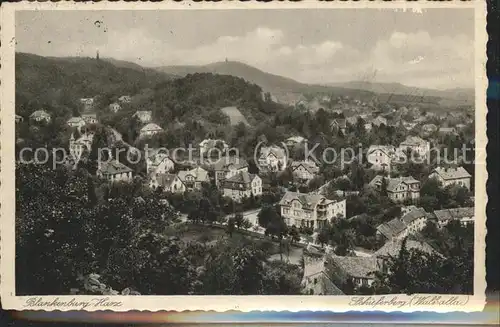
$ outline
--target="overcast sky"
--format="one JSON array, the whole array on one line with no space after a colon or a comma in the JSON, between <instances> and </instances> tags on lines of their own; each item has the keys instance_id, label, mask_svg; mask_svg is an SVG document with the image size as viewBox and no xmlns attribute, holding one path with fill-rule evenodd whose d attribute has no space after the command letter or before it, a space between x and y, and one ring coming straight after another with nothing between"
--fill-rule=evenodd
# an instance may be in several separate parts
<instances>
[{"instance_id":1,"label":"overcast sky","mask_svg":"<svg viewBox=\"0 0 500 327\"><path fill-rule=\"evenodd\" d=\"M95 56L97 48L101 56L132 61L145 66L182 65L200 65L227 59L244 62L265 71L309 83L330 83L363 80L383 82L399 82L407 85L435 88L473 87L474 14L472 9L429 9L421 13L373 9L352 9L318 10L291 9L287 10L233 10L111 11L32 11L16 12L16 50L47 56Z\"/></svg>"}]
</instances>

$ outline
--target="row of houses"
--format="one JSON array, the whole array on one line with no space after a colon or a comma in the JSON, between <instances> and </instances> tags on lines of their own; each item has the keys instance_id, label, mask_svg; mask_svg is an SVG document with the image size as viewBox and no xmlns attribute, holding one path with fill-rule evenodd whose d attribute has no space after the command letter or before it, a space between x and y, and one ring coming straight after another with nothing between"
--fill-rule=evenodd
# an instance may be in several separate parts
<instances>
[{"instance_id":1,"label":"row of houses","mask_svg":"<svg viewBox=\"0 0 500 327\"><path fill-rule=\"evenodd\" d=\"M419 208L414 206L410 206L403 211L402 216L393 219L378 226L377 227L377 235L387 240L401 240L409 235L415 234L421 231L426 225L428 221L432 221L436 223L438 227L446 226L449 222L454 220L458 221L464 226L466 226L474 223L474 208L472 207L457 208L437 210L432 213L426 212L423 208Z\"/></svg>"},{"instance_id":2,"label":"row of houses","mask_svg":"<svg viewBox=\"0 0 500 327\"><path fill-rule=\"evenodd\" d=\"M397 147L390 145L371 145L367 152L367 161L371 164L373 169L378 170L390 170L392 164L406 158L407 152L409 151L418 155L418 158L426 158L430 151L430 142L427 141L417 136L409 136Z\"/></svg>"},{"instance_id":3,"label":"row of houses","mask_svg":"<svg viewBox=\"0 0 500 327\"><path fill-rule=\"evenodd\" d=\"M376 278L376 273L387 271L387 263L390 258L398 255L402 245L402 240L388 241L387 243L374 253L368 256L338 256L331 253L321 256L304 256L304 272L301 284L303 293L309 295L340 295L351 294L352 290L348 286L356 288L372 286ZM428 254L435 254L440 255L427 243L408 239L405 246L409 250L418 250Z\"/></svg>"},{"instance_id":4,"label":"row of houses","mask_svg":"<svg viewBox=\"0 0 500 327\"><path fill-rule=\"evenodd\" d=\"M385 182L385 191L390 199L396 202L403 202L409 200L414 201L420 199L420 191L421 183L411 176L389 177L377 175L370 181L369 185L380 191L384 191L382 189ZM462 167L437 167L429 174L428 178L433 178L439 181L444 188L451 185L456 185L470 190L471 182L471 175Z\"/></svg>"}]
</instances>

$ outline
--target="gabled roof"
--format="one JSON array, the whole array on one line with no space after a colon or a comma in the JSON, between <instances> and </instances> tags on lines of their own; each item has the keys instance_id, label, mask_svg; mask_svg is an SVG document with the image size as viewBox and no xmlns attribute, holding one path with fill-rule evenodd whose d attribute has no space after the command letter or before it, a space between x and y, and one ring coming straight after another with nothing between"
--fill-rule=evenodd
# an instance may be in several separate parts
<instances>
[{"instance_id":1,"label":"gabled roof","mask_svg":"<svg viewBox=\"0 0 500 327\"><path fill-rule=\"evenodd\" d=\"M253 179L258 175L247 173L249 172L241 171L236 174L225 180L226 182L239 183L249 183L253 181Z\"/></svg>"},{"instance_id":2,"label":"gabled roof","mask_svg":"<svg viewBox=\"0 0 500 327\"><path fill-rule=\"evenodd\" d=\"M418 219L424 217L426 218L427 216L427 212L422 208L416 208L412 210L411 210L402 217L401 219L405 224L409 224Z\"/></svg>"},{"instance_id":3,"label":"gabled roof","mask_svg":"<svg viewBox=\"0 0 500 327\"><path fill-rule=\"evenodd\" d=\"M387 183L387 191L392 192L402 183L409 184L415 183L419 183L419 181L415 179L411 176L403 177L390 178L381 176L382 175L377 175L370 181L369 185L376 186L381 186L382 180L384 178L386 179Z\"/></svg>"},{"instance_id":4,"label":"gabled roof","mask_svg":"<svg viewBox=\"0 0 500 327\"><path fill-rule=\"evenodd\" d=\"M145 117L147 117L149 119L152 115L152 111L136 111L133 115L132 117L139 117L141 119Z\"/></svg>"},{"instance_id":5,"label":"gabled roof","mask_svg":"<svg viewBox=\"0 0 500 327\"><path fill-rule=\"evenodd\" d=\"M67 122L69 124L76 124L82 122L84 122L84 119L81 117L74 117L70 118Z\"/></svg>"},{"instance_id":6,"label":"gabled roof","mask_svg":"<svg viewBox=\"0 0 500 327\"><path fill-rule=\"evenodd\" d=\"M224 156L212 165L213 169L216 171L228 171L230 167L231 168L235 170L239 170L248 167L248 163L245 159L237 157L234 157Z\"/></svg>"},{"instance_id":7,"label":"gabled roof","mask_svg":"<svg viewBox=\"0 0 500 327\"><path fill-rule=\"evenodd\" d=\"M319 170L319 168L314 162L310 161L293 161L291 165L291 170L293 171L297 169L302 166L303 167L310 173L313 174L317 174Z\"/></svg>"},{"instance_id":8,"label":"gabled roof","mask_svg":"<svg viewBox=\"0 0 500 327\"><path fill-rule=\"evenodd\" d=\"M474 207L466 207L462 208L457 208L438 210L434 211L434 214L436 218L440 221L452 220L454 219L473 218L474 216Z\"/></svg>"},{"instance_id":9,"label":"gabled roof","mask_svg":"<svg viewBox=\"0 0 500 327\"><path fill-rule=\"evenodd\" d=\"M387 189L387 191L391 192L395 191L398 186L402 183L408 184L419 183L419 181L415 179L411 176L406 176L408 177L403 177L391 178L388 180Z\"/></svg>"},{"instance_id":10,"label":"gabled roof","mask_svg":"<svg viewBox=\"0 0 500 327\"><path fill-rule=\"evenodd\" d=\"M154 123L150 123L142 127L140 131L143 132L154 131L158 131L163 130L160 126Z\"/></svg>"},{"instance_id":11,"label":"gabled roof","mask_svg":"<svg viewBox=\"0 0 500 327\"><path fill-rule=\"evenodd\" d=\"M97 116L96 113L88 113L87 114L83 114L80 116L84 119L87 118L94 118L94 120Z\"/></svg>"},{"instance_id":12,"label":"gabled roof","mask_svg":"<svg viewBox=\"0 0 500 327\"><path fill-rule=\"evenodd\" d=\"M312 208L319 204L326 204L334 202L334 201L326 199L323 195L319 194L311 193L286 192L280 201L278 205L289 205L293 200L297 200L302 203L303 206L307 208Z\"/></svg>"},{"instance_id":13,"label":"gabled roof","mask_svg":"<svg viewBox=\"0 0 500 327\"><path fill-rule=\"evenodd\" d=\"M173 174L165 173L167 174L159 174L155 176L155 178L158 184L163 187L170 187L174 181L178 178L177 175Z\"/></svg>"},{"instance_id":14,"label":"gabled roof","mask_svg":"<svg viewBox=\"0 0 500 327\"><path fill-rule=\"evenodd\" d=\"M308 289L313 289L315 295L345 295L333 282L329 276L325 268L325 258L323 257L316 259L308 256L304 256L304 269L303 282L308 278L312 280L312 283L308 283Z\"/></svg>"},{"instance_id":15,"label":"gabled roof","mask_svg":"<svg viewBox=\"0 0 500 327\"><path fill-rule=\"evenodd\" d=\"M242 189L246 187L250 187L250 183L258 176L254 174L251 174L245 171L241 171L227 179L223 182L223 188L230 189L234 189L238 190Z\"/></svg>"},{"instance_id":16,"label":"gabled roof","mask_svg":"<svg viewBox=\"0 0 500 327\"><path fill-rule=\"evenodd\" d=\"M259 159L264 159L268 157L269 155L273 155L277 158L279 159L280 158L286 157L286 155L285 150L280 147L276 146L272 145L274 146L266 147L262 147L260 151L260 155Z\"/></svg>"},{"instance_id":17,"label":"gabled roof","mask_svg":"<svg viewBox=\"0 0 500 327\"><path fill-rule=\"evenodd\" d=\"M377 251L375 252L373 256L378 257L394 257L398 256L402 246L403 240L393 240L389 241ZM411 249L416 249L425 252L429 254L433 253L437 253L430 245L424 242L407 239L406 244L406 249L410 250Z\"/></svg>"},{"instance_id":18,"label":"gabled roof","mask_svg":"<svg viewBox=\"0 0 500 327\"><path fill-rule=\"evenodd\" d=\"M367 154L370 154L376 151L380 151L390 157L394 156L394 155L396 151L394 146L390 145L371 145L368 150Z\"/></svg>"},{"instance_id":19,"label":"gabled roof","mask_svg":"<svg viewBox=\"0 0 500 327\"><path fill-rule=\"evenodd\" d=\"M441 178L445 180L449 180L465 178L470 178L471 176L463 167L451 168L437 167L432 171L438 174Z\"/></svg>"},{"instance_id":20,"label":"gabled roof","mask_svg":"<svg viewBox=\"0 0 500 327\"><path fill-rule=\"evenodd\" d=\"M372 256L368 257L358 257L329 255L326 260L332 260L335 265L343 269L350 277L359 278L375 278L374 273L380 270L381 265L381 261L377 258Z\"/></svg>"},{"instance_id":21,"label":"gabled roof","mask_svg":"<svg viewBox=\"0 0 500 327\"><path fill-rule=\"evenodd\" d=\"M393 219L376 227L379 232L387 238L390 239L397 236L403 232L406 228L406 225L397 218Z\"/></svg>"},{"instance_id":22,"label":"gabled roof","mask_svg":"<svg viewBox=\"0 0 500 327\"><path fill-rule=\"evenodd\" d=\"M123 164L115 160L112 160L112 161L100 163L99 171L104 175L112 175L121 173L125 173L132 172L132 169L131 169Z\"/></svg>"},{"instance_id":23,"label":"gabled roof","mask_svg":"<svg viewBox=\"0 0 500 327\"><path fill-rule=\"evenodd\" d=\"M413 146L426 145L428 142L421 138L417 136L409 136L399 145L404 146Z\"/></svg>"},{"instance_id":24,"label":"gabled roof","mask_svg":"<svg viewBox=\"0 0 500 327\"><path fill-rule=\"evenodd\" d=\"M196 181L201 182L207 181L208 179L208 172L202 168L198 167L191 170L183 171L179 171L177 175L181 181L185 181L186 180L186 176L190 175L194 176Z\"/></svg>"},{"instance_id":25,"label":"gabled roof","mask_svg":"<svg viewBox=\"0 0 500 327\"><path fill-rule=\"evenodd\" d=\"M30 116L30 117L35 118L50 117L50 114L44 110L36 110L38 111L34 111Z\"/></svg>"}]
</instances>

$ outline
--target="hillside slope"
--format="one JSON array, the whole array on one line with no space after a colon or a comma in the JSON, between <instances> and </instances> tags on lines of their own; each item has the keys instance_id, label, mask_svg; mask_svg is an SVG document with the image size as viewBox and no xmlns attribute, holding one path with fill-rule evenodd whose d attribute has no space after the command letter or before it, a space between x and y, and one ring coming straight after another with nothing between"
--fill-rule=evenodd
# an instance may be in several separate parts
<instances>
[{"instance_id":1,"label":"hillside slope","mask_svg":"<svg viewBox=\"0 0 500 327\"><path fill-rule=\"evenodd\" d=\"M173 75L184 76L195 73L209 73L234 76L242 78L251 83L259 85L265 92L269 92L281 102L288 103L294 103L299 100L302 94L313 94L320 93L325 94L354 96L365 97L372 97L374 93L364 91L347 89L340 87L304 84L289 78L267 73L249 65L239 62L231 61L225 62L218 62L202 66L167 66L155 68L158 70L165 73Z\"/></svg>"},{"instance_id":2,"label":"hillside slope","mask_svg":"<svg viewBox=\"0 0 500 327\"><path fill-rule=\"evenodd\" d=\"M18 106L28 106L35 107L46 106L54 103L70 105L80 98L85 97L93 97L97 95L111 96L127 94L134 94L145 88L150 88L161 82L171 80L170 76L151 69L140 70L132 68L118 67L108 61L91 58L61 58L45 57L24 53L16 53L15 71L16 89L16 101Z\"/></svg>"},{"instance_id":3,"label":"hillside slope","mask_svg":"<svg viewBox=\"0 0 500 327\"><path fill-rule=\"evenodd\" d=\"M268 73L246 64L234 61L227 61L198 66L167 66L155 68L159 71L173 75L184 76L195 73L210 73L236 76L242 78L251 83L259 85L264 91L269 92L281 102L292 104L301 99L303 95L316 96L314 95L346 96L353 97L363 101L369 101L374 98L384 101L388 100L400 105L407 105L418 102L426 106L437 108L441 105L450 106L473 105L474 93L471 89L457 89L444 91L411 87L397 83L380 83L362 82L334 83L326 85L308 84L301 83L292 79Z\"/></svg>"}]
</instances>

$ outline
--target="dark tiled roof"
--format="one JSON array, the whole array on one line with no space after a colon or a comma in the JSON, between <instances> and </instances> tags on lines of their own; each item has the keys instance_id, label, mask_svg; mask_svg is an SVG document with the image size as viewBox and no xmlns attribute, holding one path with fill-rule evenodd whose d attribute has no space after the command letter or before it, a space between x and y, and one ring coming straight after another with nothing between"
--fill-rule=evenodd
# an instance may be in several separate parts
<instances>
[{"instance_id":1,"label":"dark tiled roof","mask_svg":"<svg viewBox=\"0 0 500 327\"><path fill-rule=\"evenodd\" d=\"M295 162L292 162L291 166L292 172L301 166L303 166L309 173L313 174L317 174L319 170L319 169L313 162L299 161L294 161Z\"/></svg>"},{"instance_id":2,"label":"dark tiled roof","mask_svg":"<svg viewBox=\"0 0 500 327\"><path fill-rule=\"evenodd\" d=\"M328 259L333 261L335 265L343 269L350 277L361 278L374 278L374 273L380 270L380 260L376 257L358 257L342 256L330 255Z\"/></svg>"},{"instance_id":3,"label":"dark tiled roof","mask_svg":"<svg viewBox=\"0 0 500 327\"><path fill-rule=\"evenodd\" d=\"M404 215L403 215L402 219L404 223L409 224L413 222L415 220L424 217L426 218L427 216L427 212L422 208L416 208L412 210Z\"/></svg>"},{"instance_id":4,"label":"dark tiled roof","mask_svg":"<svg viewBox=\"0 0 500 327\"><path fill-rule=\"evenodd\" d=\"M290 201L296 199L300 201L304 207L308 208L312 208L323 200L328 201L323 195L319 194L311 193L287 192L286 192L284 196L282 198L279 203L281 205L289 205Z\"/></svg>"},{"instance_id":5,"label":"dark tiled roof","mask_svg":"<svg viewBox=\"0 0 500 327\"><path fill-rule=\"evenodd\" d=\"M256 175L243 171L242 171L227 179L223 182L224 188L231 189L239 190L243 188L252 182Z\"/></svg>"},{"instance_id":6,"label":"dark tiled roof","mask_svg":"<svg viewBox=\"0 0 500 327\"><path fill-rule=\"evenodd\" d=\"M433 172L437 173L439 176L445 180L459 179L464 178L468 178L472 176L462 167L452 168L437 167Z\"/></svg>"},{"instance_id":7,"label":"dark tiled roof","mask_svg":"<svg viewBox=\"0 0 500 327\"><path fill-rule=\"evenodd\" d=\"M245 159L237 157L223 157L213 164L213 169L217 171L222 171L229 170L229 168L231 168L237 170L247 167L248 167L248 163Z\"/></svg>"},{"instance_id":8,"label":"dark tiled roof","mask_svg":"<svg viewBox=\"0 0 500 327\"><path fill-rule=\"evenodd\" d=\"M401 249L403 240L392 240L394 241L389 241L377 251L374 254L375 257L390 257L388 256L394 257L398 255ZM428 244L424 242L407 239L406 247L408 250L413 249L417 249L427 253L436 253L436 251Z\"/></svg>"},{"instance_id":9,"label":"dark tiled roof","mask_svg":"<svg viewBox=\"0 0 500 327\"><path fill-rule=\"evenodd\" d=\"M406 225L398 219L394 218L392 220L382 224L377 227L377 231L378 231L387 238L391 239L396 236L403 232L406 228Z\"/></svg>"},{"instance_id":10,"label":"dark tiled roof","mask_svg":"<svg viewBox=\"0 0 500 327\"><path fill-rule=\"evenodd\" d=\"M132 169L131 169L123 164L115 160L113 160L109 162L104 162L100 164L100 169L99 167L100 172L104 175L112 175L121 173L125 173L132 172Z\"/></svg>"},{"instance_id":11,"label":"dark tiled roof","mask_svg":"<svg viewBox=\"0 0 500 327\"><path fill-rule=\"evenodd\" d=\"M456 219L460 219L465 218L474 217L474 207L466 207L462 208L458 208L446 209L434 211L434 214L437 219L441 221Z\"/></svg>"}]
</instances>

